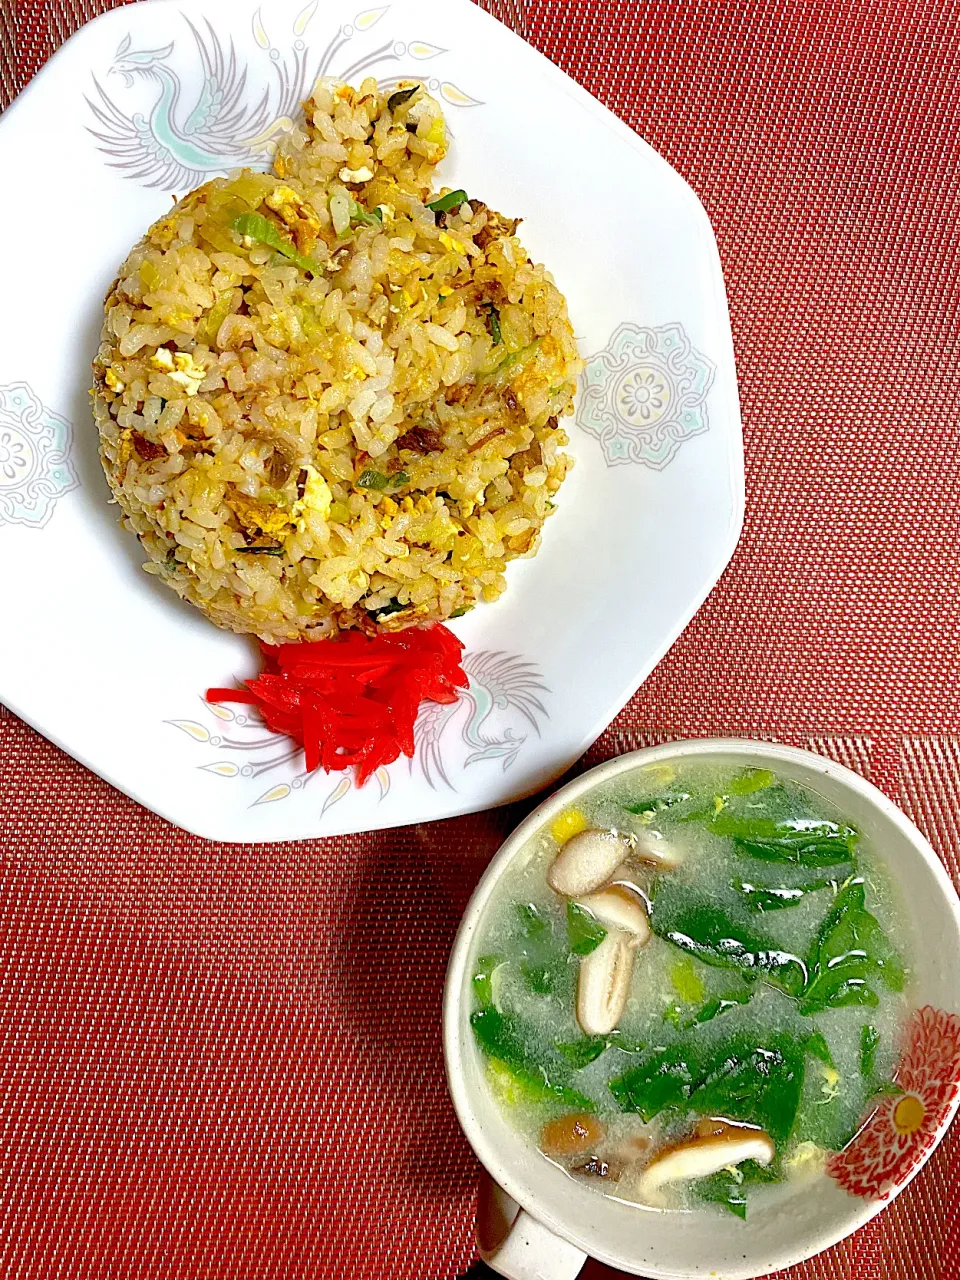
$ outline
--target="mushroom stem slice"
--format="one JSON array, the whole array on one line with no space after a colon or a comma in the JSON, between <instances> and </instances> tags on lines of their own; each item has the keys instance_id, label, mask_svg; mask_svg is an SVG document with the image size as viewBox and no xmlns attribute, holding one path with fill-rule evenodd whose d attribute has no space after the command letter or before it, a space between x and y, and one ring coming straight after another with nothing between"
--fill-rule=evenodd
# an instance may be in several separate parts
<instances>
[{"instance_id":1,"label":"mushroom stem slice","mask_svg":"<svg viewBox=\"0 0 960 1280\"><path fill-rule=\"evenodd\" d=\"M591 912L605 927L621 929L630 934L633 947L644 946L651 936L649 920L643 901L639 895L623 885L614 885L605 889L578 899L578 904Z\"/></svg>"},{"instance_id":2,"label":"mushroom stem slice","mask_svg":"<svg viewBox=\"0 0 960 1280\"><path fill-rule=\"evenodd\" d=\"M632 936L622 930L613 928L597 948L581 960L579 974L577 1000L577 1019L586 1035L607 1035L616 1028L623 1013L628 999L633 966L634 948Z\"/></svg>"},{"instance_id":3,"label":"mushroom stem slice","mask_svg":"<svg viewBox=\"0 0 960 1280\"><path fill-rule=\"evenodd\" d=\"M634 848L634 856L637 861L664 871L676 870L683 862L683 854L675 845L650 833L639 833Z\"/></svg>"},{"instance_id":4,"label":"mushroom stem slice","mask_svg":"<svg viewBox=\"0 0 960 1280\"><path fill-rule=\"evenodd\" d=\"M774 1142L761 1130L731 1128L724 1133L697 1137L664 1149L656 1155L644 1171L639 1188L645 1193L652 1192L669 1183L686 1181L708 1177L731 1165L737 1165L746 1160L753 1160L762 1165L769 1165L775 1154Z\"/></svg>"},{"instance_id":5,"label":"mushroom stem slice","mask_svg":"<svg viewBox=\"0 0 960 1280\"><path fill-rule=\"evenodd\" d=\"M576 898L599 889L611 878L631 849L631 840L616 831L589 829L574 836L565 844L549 869L547 877L550 886L560 895Z\"/></svg>"}]
</instances>

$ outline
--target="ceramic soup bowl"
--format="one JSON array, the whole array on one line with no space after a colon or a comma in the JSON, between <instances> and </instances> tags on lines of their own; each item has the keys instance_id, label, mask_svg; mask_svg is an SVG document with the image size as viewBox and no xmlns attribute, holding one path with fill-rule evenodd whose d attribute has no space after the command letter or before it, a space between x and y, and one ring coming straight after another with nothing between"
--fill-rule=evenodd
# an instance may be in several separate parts
<instances>
[{"instance_id":1,"label":"ceramic soup bowl","mask_svg":"<svg viewBox=\"0 0 960 1280\"><path fill-rule=\"evenodd\" d=\"M850 1234L882 1210L916 1174L942 1138L956 1110L960 1090L960 901L943 867L924 836L888 798L861 777L829 759L788 747L742 739L680 741L622 756L585 773L546 800L509 837L487 869L465 912L449 964L444 1003L444 1047L449 1086L459 1121L487 1174L479 1199L478 1236L482 1257L499 1273L517 1280L564 1280L577 1274L588 1255L612 1266L656 1280L702 1277L747 1280L799 1263ZM646 1208L599 1195L551 1163L506 1121L489 1089L469 1021L472 1004L471 978L486 910L500 882L527 840L541 827L599 784L647 764L708 759L733 769L762 765L821 794L867 836L901 902L912 965L907 988L908 1008L896 1081L901 1092L884 1094L868 1109L857 1135L842 1152L829 1155L824 1173L792 1184L789 1194L758 1203L745 1222L712 1206L695 1212Z\"/></svg>"}]
</instances>

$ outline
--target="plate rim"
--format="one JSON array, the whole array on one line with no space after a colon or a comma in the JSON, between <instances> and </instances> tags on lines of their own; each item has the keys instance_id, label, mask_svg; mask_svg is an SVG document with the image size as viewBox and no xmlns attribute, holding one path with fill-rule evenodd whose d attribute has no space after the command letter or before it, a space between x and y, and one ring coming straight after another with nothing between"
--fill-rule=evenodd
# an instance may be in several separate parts
<instances>
[{"instance_id":1,"label":"plate rim","mask_svg":"<svg viewBox=\"0 0 960 1280\"><path fill-rule=\"evenodd\" d=\"M720 350L710 353L731 380L725 391L723 409L727 464L724 477L731 509L723 539L718 541L699 588L660 643L623 683L615 698L608 700L616 709L594 721L578 736L576 752L552 782L526 787L491 802L452 792L450 810L437 815L410 816L358 824L355 817L346 827L317 832L318 817L310 829L292 834L260 835L253 840L218 829L218 805L185 819L163 802L145 802L136 783L120 784L108 771L94 765L87 751L66 746L59 733L46 727L20 706L15 691L0 694L3 705L32 729L120 793L172 825L200 839L227 844L272 843L331 838L352 833L390 829L493 810L549 790L619 716L702 607L732 559L743 530L746 497L742 423L730 313L717 240L708 212L692 186L660 153L596 97L532 45L471 0L446 0L446 4L498 28L498 39L505 36L557 86L590 112L592 117L662 171L691 210L710 264L708 287L720 321ZM183 0L137 0L99 14L81 26L60 45L0 115L0 132L19 117L19 105L31 97L37 85L42 86L65 52L86 42L95 28L137 22L144 10L156 11L158 5L175 6L186 12ZM203 8L220 10L231 28L239 24L257 7L257 0L203 0ZM406 0L393 0L393 4L402 10ZM338 10L346 0L336 0Z\"/></svg>"}]
</instances>

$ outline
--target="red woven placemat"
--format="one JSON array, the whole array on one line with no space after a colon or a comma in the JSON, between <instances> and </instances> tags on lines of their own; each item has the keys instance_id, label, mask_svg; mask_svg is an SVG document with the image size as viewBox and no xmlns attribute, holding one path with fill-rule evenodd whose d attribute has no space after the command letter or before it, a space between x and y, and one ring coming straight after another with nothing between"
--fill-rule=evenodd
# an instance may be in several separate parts
<instances>
[{"instance_id":1,"label":"red woven placemat","mask_svg":"<svg viewBox=\"0 0 960 1280\"><path fill-rule=\"evenodd\" d=\"M443 961L472 885L519 810L347 839L264 847L205 844L154 818L67 758L9 714L0 713L0 1275L18 1280L296 1280L451 1280L471 1267L474 1161L457 1128L443 1085L439 1029ZM588 764L654 740L715 733L772 737L828 753L873 778L924 828L955 877L960 875L960 705L957 687L960 370L957 327L960 5L949 0L584 1L487 0L487 5L644 135L692 183L712 215L724 260L737 350L747 449L748 511L741 549L707 605L630 705L588 754ZM891 1209L854 1238L780 1280L958 1280L960 1240L946 1241L956 1210L959 1130ZM6 1L0 8L0 93L8 101L64 37L109 4L101 0Z\"/></svg>"}]
</instances>

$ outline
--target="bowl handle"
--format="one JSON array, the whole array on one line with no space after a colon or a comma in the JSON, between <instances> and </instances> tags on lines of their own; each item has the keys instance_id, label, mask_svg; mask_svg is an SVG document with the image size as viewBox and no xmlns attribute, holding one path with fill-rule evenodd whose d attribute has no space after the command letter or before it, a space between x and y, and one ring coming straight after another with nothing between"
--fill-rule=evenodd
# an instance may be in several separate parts
<instances>
[{"instance_id":1,"label":"bowl handle","mask_svg":"<svg viewBox=\"0 0 960 1280\"><path fill-rule=\"evenodd\" d=\"M476 1224L478 1245L482 1260L497 1273L511 1280L575 1280L588 1257L583 1251L555 1234L524 1210L484 1173L478 1191Z\"/></svg>"}]
</instances>

